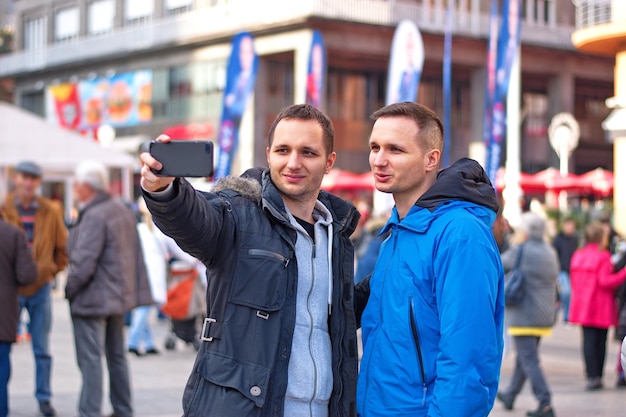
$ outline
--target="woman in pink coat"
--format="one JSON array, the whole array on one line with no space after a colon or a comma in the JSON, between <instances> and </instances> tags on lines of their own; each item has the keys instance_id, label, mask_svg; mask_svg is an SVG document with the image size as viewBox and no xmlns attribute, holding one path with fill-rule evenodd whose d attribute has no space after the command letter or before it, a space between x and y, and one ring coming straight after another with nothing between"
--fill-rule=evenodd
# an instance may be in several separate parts
<instances>
[{"instance_id":1,"label":"woman in pink coat","mask_svg":"<svg viewBox=\"0 0 626 417\"><path fill-rule=\"evenodd\" d=\"M572 292L569 316L570 323L581 324L583 333L583 352L586 369L587 382L586 389L591 390L601 389L606 350L606 343L608 328L617 324L617 312L614 294L615 290L626 278L626 268L614 273L610 253L607 248L607 242L608 234L605 226L597 222L588 225L585 229L585 246L575 252L571 260L570 273Z\"/></svg>"}]
</instances>

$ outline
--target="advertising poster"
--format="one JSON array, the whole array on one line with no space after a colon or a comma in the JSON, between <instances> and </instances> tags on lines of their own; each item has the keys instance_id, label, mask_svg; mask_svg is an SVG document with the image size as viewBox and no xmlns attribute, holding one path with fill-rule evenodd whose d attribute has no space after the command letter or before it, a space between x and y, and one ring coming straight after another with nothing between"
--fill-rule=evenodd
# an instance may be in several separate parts
<instances>
[{"instance_id":1,"label":"advertising poster","mask_svg":"<svg viewBox=\"0 0 626 417\"><path fill-rule=\"evenodd\" d=\"M84 80L77 83L69 83L49 86L47 90L47 114L50 121L64 127L74 130L92 130L106 124L114 127L131 126L152 121L152 71L148 70L117 74L111 77L100 77L90 80Z\"/></svg>"},{"instance_id":2,"label":"advertising poster","mask_svg":"<svg viewBox=\"0 0 626 417\"><path fill-rule=\"evenodd\" d=\"M500 166L502 151L505 139L506 125L506 102L509 86L509 82L513 61L517 53L519 46L521 22L521 0L511 0L504 2L499 33L497 40L497 52L495 62L495 75L493 80L488 79L486 95L490 93L490 89L493 88L493 101L486 111L490 113L490 117L484 120L490 123L488 133L486 171L493 185L496 181L497 171ZM491 70L488 61L488 77ZM492 4L492 22L494 20ZM490 39L490 48L493 47Z\"/></svg>"},{"instance_id":3,"label":"advertising poster","mask_svg":"<svg viewBox=\"0 0 626 417\"><path fill-rule=\"evenodd\" d=\"M314 30L309 59L307 76L306 95L306 103L318 108L320 108L323 98L323 94L325 90L326 56L325 46L321 32Z\"/></svg>"},{"instance_id":4,"label":"advertising poster","mask_svg":"<svg viewBox=\"0 0 626 417\"><path fill-rule=\"evenodd\" d=\"M136 125L151 121L152 117L152 108L151 104L152 94L152 72L148 70L118 74L107 78L99 78L89 81L81 81L80 86L80 96L85 115L83 127L85 129L97 127L103 124L107 124L116 127Z\"/></svg>"},{"instance_id":5,"label":"advertising poster","mask_svg":"<svg viewBox=\"0 0 626 417\"><path fill-rule=\"evenodd\" d=\"M231 54L227 66L226 84L224 93L222 115L218 135L219 156L215 172L215 179L230 175L232 160L237 149L240 123L248 100L254 88L258 63L258 58L255 51L253 38L249 32L242 32L233 37Z\"/></svg>"},{"instance_id":6,"label":"advertising poster","mask_svg":"<svg viewBox=\"0 0 626 417\"><path fill-rule=\"evenodd\" d=\"M78 85L75 83L65 83L63 84L53 85L48 87L47 102L47 110L48 120L61 126L75 131L80 126L82 117L81 106L78 91Z\"/></svg>"},{"instance_id":7,"label":"advertising poster","mask_svg":"<svg viewBox=\"0 0 626 417\"><path fill-rule=\"evenodd\" d=\"M386 104L408 101L415 101L416 99L424 61L424 49L421 35L415 23L409 20L402 20L398 25L394 34L391 50L388 73Z\"/></svg>"}]
</instances>

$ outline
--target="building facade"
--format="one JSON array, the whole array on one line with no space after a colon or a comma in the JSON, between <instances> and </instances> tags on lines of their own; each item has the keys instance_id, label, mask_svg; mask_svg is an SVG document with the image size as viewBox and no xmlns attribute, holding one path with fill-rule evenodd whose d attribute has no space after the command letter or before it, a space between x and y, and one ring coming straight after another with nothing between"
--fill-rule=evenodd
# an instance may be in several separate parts
<instances>
[{"instance_id":1,"label":"building facade","mask_svg":"<svg viewBox=\"0 0 626 417\"><path fill-rule=\"evenodd\" d=\"M369 115L384 105L389 54L395 26L402 19L412 19L423 34L425 60L417 100L443 115L442 73L446 0L171 0L15 0L14 52L0 56L0 77L15 80L14 103L50 119L51 115L50 92L60 85L148 71L151 78L150 118L114 127L117 138L140 135L153 138L168 128L181 128L192 136L216 140L231 39L240 30L253 34L260 63L254 93L241 124L239 152L232 172L236 174L253 165L265 165L266 131L281 107L305 100L307 62L313 29L322 32L327 50L327 82L322 108L331 116L336 128L337 167L356 172L368 171L368 137L371 126ZM523 0L521 40L521 170L532 173L559 163L549 143L547 131L552 115L570 111L582 127L579 145L570 162L571 171L579 173L598 167L613 169L612 145L606 141L601 125L611 110L605 106L605 99L612 96L614 57L590 55L575 49L570 38L575 28L575 7L570 0ZM452 97L450 161L470 155L475 145L482 142L483 104L490 0L455 0L453 6Z\"/></svg>"},{"instance_id":2,"label":"building facade","mask_svg":"<svg viewBox=\"0 0 626 417\"><path fill-rule=\"evenodd\" d=\"M607 138L614 144L615 177L614 198L614 224L620 236L626 236L626 190L619 185L626 183L626 166L618 163L626 158L626 2L618 0L578 0L576 4L576 30L572 36L573 43L579 50L589 53L593 53L615 58L614 87L614 95L605 101L608 107L614 110L603 123Z\"/></svg>"}]
</instances>

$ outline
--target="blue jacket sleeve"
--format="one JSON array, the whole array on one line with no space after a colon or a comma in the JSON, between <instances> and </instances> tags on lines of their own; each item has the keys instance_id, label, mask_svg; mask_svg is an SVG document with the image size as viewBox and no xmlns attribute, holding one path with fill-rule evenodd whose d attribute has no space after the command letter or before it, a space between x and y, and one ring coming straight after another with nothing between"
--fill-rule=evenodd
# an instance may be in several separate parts
<instances>
[{"instance_id":1,"label":"blue jacket sleeve","mask_svg":"<svg viewBox=\"0 0 626 417\"><path fill-rule=\"evenodd\" d=\"M464 224L450 228L455 231L454 236L443 236L434 261L435 285L438 312L440 319L440 343L437 359L437 373L432 402L427 415L431 417L440 416L450 417L487 416L492 408L498 386L503 346L503 326L504 302L502 293L503 283L503 271L496 245L490 241L491 237L482 227ZM457 233L461 227L463 233Z\"/></svg>"}]
</instances>

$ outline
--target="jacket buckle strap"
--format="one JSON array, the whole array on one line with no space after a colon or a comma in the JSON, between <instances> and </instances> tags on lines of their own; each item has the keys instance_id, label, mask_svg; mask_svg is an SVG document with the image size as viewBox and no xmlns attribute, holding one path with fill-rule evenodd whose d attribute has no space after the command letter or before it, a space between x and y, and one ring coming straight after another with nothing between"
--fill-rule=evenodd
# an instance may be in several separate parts
<instances>
[{"instance_id":1,"label":"jacket buckle strap","mask_svg":"<svg viewBox=\"0 0 626 417\"><path fill-rule=\"evenodd\" d=\"M211 331L214 323L217 323L215 319L211 318L205 318L203 323L202 330L200 337L200 340L203 341L208 342L212 342L215 336L216 335L212 335L212 331Z\"/></svg>"},{"instance_id":2,"label":"jacket buckle strap","mask_svg":"<svg viewBox=\"0 0 626 417\"><path fill-rule=\"evenodd\" d=\"M267 320L269 319L270 313L264 311L258 310L256 314L257 317L262 319Z\"/></svg>"}]
</instances>

